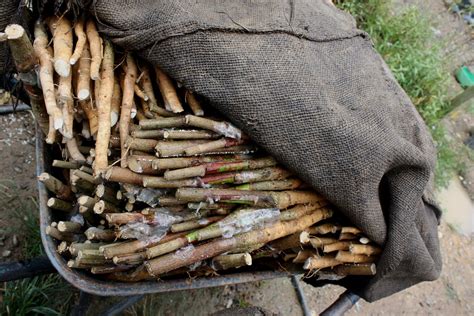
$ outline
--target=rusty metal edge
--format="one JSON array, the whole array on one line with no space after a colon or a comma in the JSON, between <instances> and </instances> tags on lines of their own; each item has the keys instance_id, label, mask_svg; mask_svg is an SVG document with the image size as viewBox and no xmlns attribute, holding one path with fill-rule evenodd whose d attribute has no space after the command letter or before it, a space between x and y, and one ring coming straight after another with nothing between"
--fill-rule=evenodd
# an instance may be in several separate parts
<instances>
[{"instance_id":1,"label":"rusty metal edge","mask_svg":"<svg viewBox=\"0 0 474 316\"><path fill-rule=\"evenodd\" d=\"M45 232L47 226L51 221L51 211L47 206L48 194L45 187L41 182L37 181L39 199L40 221L41 238L46 254L54 267L65 280L77 288L88 293L100 296L129 296L133 295L158 293L205 288L244 283L291 276L292 274L288 272L270 271L263 271L236 273L223 276L200 278L190 281L186 279L151 281L131 283L104 281L94 278L82 272L72 269L67 266L66 262L56 251L55 241L49 236ZM38 175L45 171L45 146L42 133L36 124L36 174Z\"/></svg>"}]
</instances>

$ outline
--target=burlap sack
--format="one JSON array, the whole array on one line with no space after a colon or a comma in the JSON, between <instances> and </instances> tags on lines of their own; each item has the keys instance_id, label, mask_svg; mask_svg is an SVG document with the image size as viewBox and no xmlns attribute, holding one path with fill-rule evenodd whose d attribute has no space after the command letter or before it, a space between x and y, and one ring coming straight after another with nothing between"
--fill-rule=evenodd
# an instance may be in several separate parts
<instances>
[{"instance_id":1,"label":"burlap sack","mask_svg":"<svg viewBox=\"0 0 474 316\"><path fill-rule=\"evenodd\" d=\"M343 283L369 301L376 300L423 281L436 279L440 275L441 261L437 232L437 225L440 214L431 197L435 150L427 128L407 96L395 80L365 33L357 29L351 16L322 1L309 0L291 1L180 0L144 1L117 0L111 1L97 0L91 10L98 20L100 31L125 49L136 51L153 64L158 65L186 87L206 97L209 103L229 118L276 158L328 199L372 239L384 247L376 276L365 283L356 278L347 278Z\"/></svg>"}]
</instances>

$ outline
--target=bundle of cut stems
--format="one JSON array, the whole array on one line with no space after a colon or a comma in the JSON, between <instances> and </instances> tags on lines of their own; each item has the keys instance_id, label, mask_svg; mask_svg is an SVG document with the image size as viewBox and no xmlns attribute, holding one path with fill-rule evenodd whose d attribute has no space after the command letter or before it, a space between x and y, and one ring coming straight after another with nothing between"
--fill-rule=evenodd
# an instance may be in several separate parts
<instances>
[{"instance_id":1,"label":"bundle of cut stems","mask_svg":"<svg viewBox=\"0 0 474 316\"><path fill-rule=\"evenodd\" d=\"M59 242L58 251L69 257L69 267L106 275L109 279L136 281L181 273L190 265L204 261L205 270L224 270L250 266L264 256L268 260L292 260L306 270L328 270L339 275L375 275L375 261L381 250L357 228L336 220L338 214L323 197L304 186L303 182L255 145L241 130L205 106L199 96L179 85L164 70L137 59L133 53L115 50L111 42L100 36L92 17L72 22L65 16L51 17L36 24L34 47L26 36L10 41L16 64L25 64L24 58L29 58L29 64L38 66L45 108L50 124L46 138L48 143L66 143L64 157L53 161L51 172L42 174L37 178L51 194L48 205L63 220L50 223L45 232Z\"/></svg>"}]
</instances>

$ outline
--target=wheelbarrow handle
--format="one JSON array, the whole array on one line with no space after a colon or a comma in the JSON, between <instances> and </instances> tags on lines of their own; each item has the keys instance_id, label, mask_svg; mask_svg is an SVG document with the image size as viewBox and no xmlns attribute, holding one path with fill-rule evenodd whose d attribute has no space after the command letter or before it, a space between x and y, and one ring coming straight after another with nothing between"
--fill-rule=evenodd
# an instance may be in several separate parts
<instances>
[{"instance_id":1,"label":"wheelbarrow handle","mask_svg":"<svg viewBox=\"0 0 474 316\"><path fill-rule=\"evenodd\" d=\"M337 316L344 315L344 313L351 309L357 302L360 298L359 296L353 293L348 290L347 290L342 294L340 295L338 299L320 314L320 316Z\"/></svg>"},{"instance_id":2,"label":"wheelbarrow handle","mask_svg":"<svg viewBox=\"0 0 474 316\"><path fill-rule=\"evenodd\" d=\"M26 278L32 277L45 274L56 273L55 269L47 257L39 257L33 259L22 261L11 262L11 263L0 264L0 282L11 281Z\"/></svg>"}]
</instances>

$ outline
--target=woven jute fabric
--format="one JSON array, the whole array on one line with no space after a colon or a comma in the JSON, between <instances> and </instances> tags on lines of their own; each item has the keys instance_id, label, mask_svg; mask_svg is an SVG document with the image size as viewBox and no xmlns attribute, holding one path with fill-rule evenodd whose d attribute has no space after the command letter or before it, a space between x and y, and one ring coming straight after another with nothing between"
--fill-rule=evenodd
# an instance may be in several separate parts
<instances>
[{"instance_id":1,"label":"woven jute fabric","mask_svg":"<svg viewBox=\"0 0 474 316\"><path fill-rule=\"evenodd\" d=\"M371 302L423 281L436 279L440 275L441 261L437 232L440 213L432 199L432 180L435 163L435 149L427 127L374 48L367 34L357 29L352 17L324 1L304 0L296 1L174 0L148 1L115 0L111 1L97 0L91 9L98 22L100 31L118 45L139 55L162 68L186 87L204 96L209 103L246 132L251 138L333 203L348 218L384 249L377 266L377 274L371 278L346 278L342 283Z\"/></svg>"},{"instance_id":2,"label":"woven jute fabric","mask_svg":"<svg viewBox=\"0 0 474 316\"><path fill-rule=\"evenodd\" d=\"M0 32L3 32L6 26L11 23L13 17L18 7L19 0L3 0L0 5ZM0 42L0 75L6 72L8 60L9 51L7 42Z\"/></svg>"}]
</instances>

